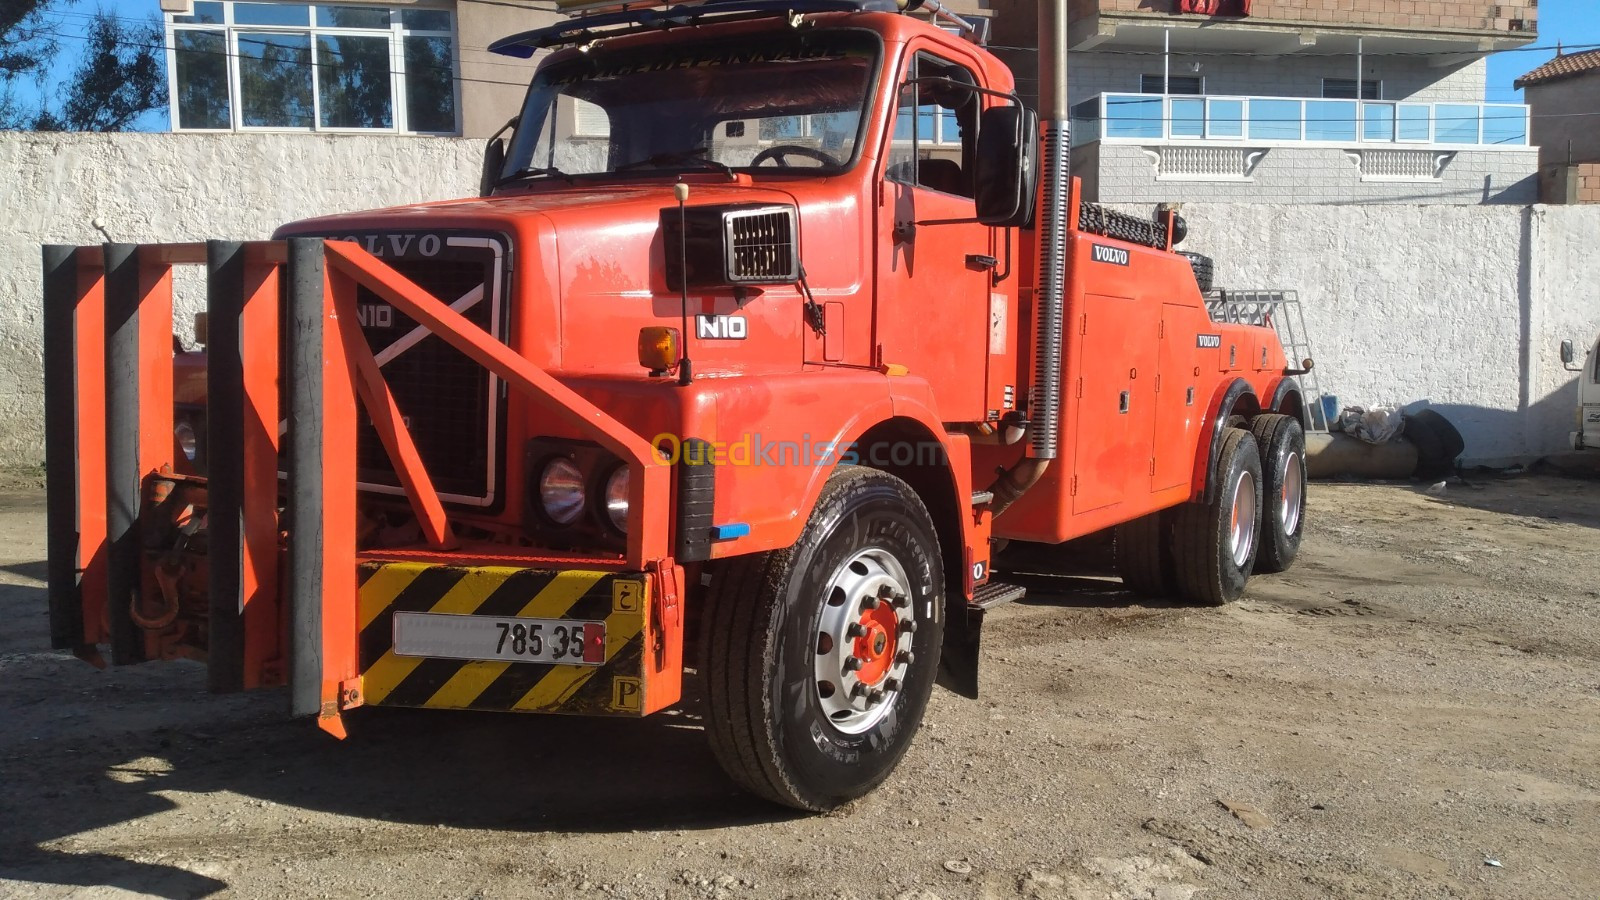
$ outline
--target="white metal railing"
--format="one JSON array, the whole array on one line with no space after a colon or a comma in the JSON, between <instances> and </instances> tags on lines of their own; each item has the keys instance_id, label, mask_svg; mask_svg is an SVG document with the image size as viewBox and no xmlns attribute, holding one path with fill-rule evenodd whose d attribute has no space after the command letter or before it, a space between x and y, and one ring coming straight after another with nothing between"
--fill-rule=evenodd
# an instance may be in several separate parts
<instances>
[{"instance_id":1,"label":"white metal railing","mask_svg":"<svg viewBox=\"0 0 1600 900\"><path fill-rule=\"evenodd\" d=\"M1075 145L1101 140L1284 143L1427 145L1485 148L1527 148L1529 144L1529 107L1518 104L1425 102L1243 96L1106 93L1073 106L1073 136Z\"/></svg>"}]
</instances>

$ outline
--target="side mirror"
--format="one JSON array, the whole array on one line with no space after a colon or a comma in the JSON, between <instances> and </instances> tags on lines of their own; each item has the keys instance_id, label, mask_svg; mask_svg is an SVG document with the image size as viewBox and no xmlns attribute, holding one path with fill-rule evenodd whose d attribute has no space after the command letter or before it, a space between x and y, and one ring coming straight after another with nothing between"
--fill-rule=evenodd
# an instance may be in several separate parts
<instances>
[{"instance_id":1,"label":"side mirror","mask_svg":"<svg viewBox=\"0 0 1600 900\"><path fill-rule=\"evenodd\" d=\"M492 194L501 176L506 157L505 140L495 136L486 143L480 178L479 197L487 197Z\"/></svg>"},{"instance_id":2,"label":"side mirror","mask_svg":"<svg viewBox=\"0 0 1600 900\"><path fill-rule=\"evenodd\" d=\"M1571 340L1563 340L1560 345L1560 359L1563 364L1569 366L1573 364L1576 360L1575 347Z\"/></svg>"},{"instance_id":3,"label":"side mirror","mask_svg":"<svg viewBox=\"0 0 1600 900\"><path fill-rule=\"evenodd\" d=\"M489 197L501 179L507 152L507 142L502 137L517 127L520 121L520 116L515 116L509 120L489 138L485 146L484 155L480 177L479 197Z\"/></svg>"},{"instance_id":4,"label":"side mirror","mask_svg":"<svg viewBox=\"0 0 1600 900\"><path fill-rule=\"evenodd\" d=\"M977 219L984 224L1005 227L1026 227L1031 224L1035 203L1036 180L1037 114L1015 103L986 109L980 115L975 157L975 195Z\"/></svg>"}]
</instances>

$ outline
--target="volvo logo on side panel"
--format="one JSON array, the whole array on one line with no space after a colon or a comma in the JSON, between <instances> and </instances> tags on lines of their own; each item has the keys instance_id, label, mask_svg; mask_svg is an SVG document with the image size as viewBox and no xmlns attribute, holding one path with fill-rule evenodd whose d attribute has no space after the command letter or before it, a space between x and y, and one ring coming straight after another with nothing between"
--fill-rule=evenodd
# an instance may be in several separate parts
<instances>
[{"instance_id":1,"label":"volvo logo on side panel","mask_svg":"<svg viewBox=\"0 0 1600 900\"><path fill-rule=\"evenodd\" d=\"M1092 257L1094 261L1128 267L1130 259L1129 250L1104 245L1094 244L1092 248Z\"/></svg>"},{"instance_id":2,"label":"volvo logo on side panel","mask_svg":"<svg viewBox=\"0 0 1600 900\"><path fill-rule=\"evenodd\" d=\"M696 336L700 339L744 340L747 336L747 322L744 317L733 315L698 315L697 319Z\"/></svg>"}]
</instances>

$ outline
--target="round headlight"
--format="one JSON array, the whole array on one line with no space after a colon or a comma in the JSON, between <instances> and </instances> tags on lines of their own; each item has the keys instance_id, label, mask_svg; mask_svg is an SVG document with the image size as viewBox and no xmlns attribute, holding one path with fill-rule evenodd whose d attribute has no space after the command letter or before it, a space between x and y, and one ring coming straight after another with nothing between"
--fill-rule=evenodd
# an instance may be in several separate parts
<instances>
[{"instance_id":1,"label":"round headlight","mask_svg":"<svg viewBox=\"0 0 1600 900\"><path fill-rule=\"evenodd\" d=\"M578 519L583 511L586 499L582 474L576 465L566 459L558 458L549 462L542 471L538 486L542 509L549 518L561 525L570 525Z\"/></svg>"},{"instance_id":2,"label":"round headlight","mask_svg":"<svg viewBox=\"0 0 1600 900\"><path fill-rule=\"evenodd\" d=\"M175 427L175 437L178 445L187 460L193 461L197 458L198 444L197 432L188 420L178 421Z\"/></svg>"},{"instance_id":3,"label":"round headlight","mask_svg":"<svg viewBox=\"0 0 1600 900\"><path fill-rule=\"evenodd\" d=\"M628 467L624 465L618 467L609 477L606 483L604 497L606 512L611 524L619 531L626 531L629 506L629 488L630 480Z\"/></svg>"}]
</instances>

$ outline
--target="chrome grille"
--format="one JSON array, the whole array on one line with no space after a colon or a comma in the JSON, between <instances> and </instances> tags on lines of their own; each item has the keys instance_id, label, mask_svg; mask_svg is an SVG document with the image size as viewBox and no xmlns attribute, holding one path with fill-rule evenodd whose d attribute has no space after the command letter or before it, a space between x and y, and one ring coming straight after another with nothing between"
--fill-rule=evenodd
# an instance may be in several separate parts
<instances>
[{"instance_id":1,"label":"chrome grille","mask_svg":"<svg viewBox=\"0 0 1600 900\"><path fill-rule=\"evenodd\" d=\"M728 279L735 283L768 282L792 282L798 278L797 255L795 251L795 214L793 208L781 207L729 211L725 213L728 254L726 262Z\"/></svg>"}]
</instances>

